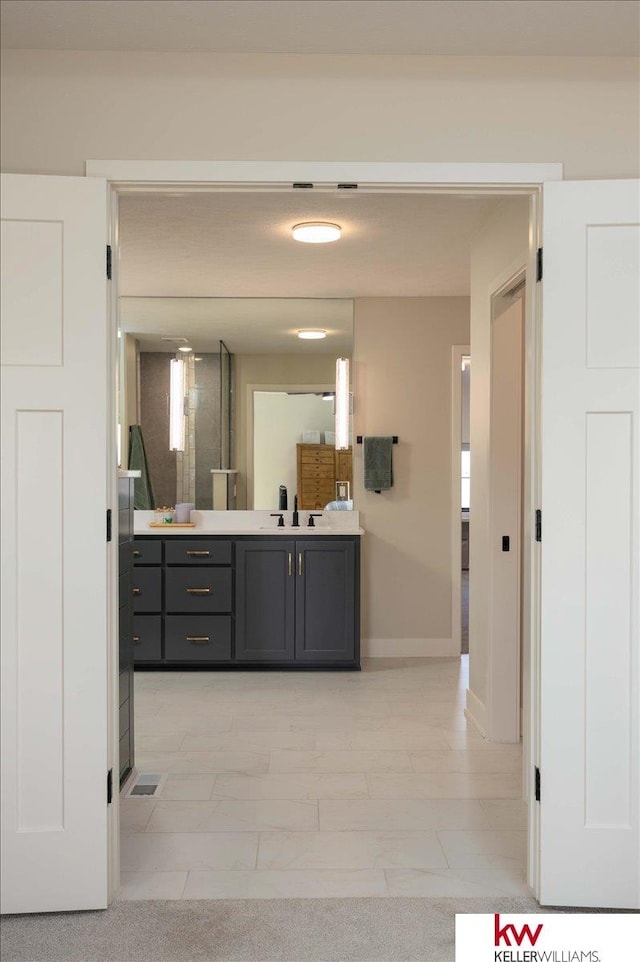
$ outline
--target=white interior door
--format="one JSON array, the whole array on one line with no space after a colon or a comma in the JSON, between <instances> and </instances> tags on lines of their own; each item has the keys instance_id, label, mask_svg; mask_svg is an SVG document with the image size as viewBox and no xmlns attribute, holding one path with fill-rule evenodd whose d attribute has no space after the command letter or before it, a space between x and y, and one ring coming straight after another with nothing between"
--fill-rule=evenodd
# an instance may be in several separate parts
<instances>
[{"instance_id":1,"label":"white interior door","mask_svg":"<svg viewBox=\"0 0 640 962\"><path fill-rule=\"evenodd\" d=\"M491 343L490 494L491 516L491 616L489 674L490 731L492 740L499 742L518 742L520 735L520 634L522 458L522 399L524 300L520 298L492 320Z\"/></svg>"},{"instance_id":2,"label":"white interior door","mask_svg":"<svg viewBox=\"0 0 640 962\"><path fill-rule=\"evenodd\" d=\"M2 176L2 732L2 910L7 913L99 908L107 906L107 551L106 544L107 364L105 251L106 229L106 184L100 179L6 175Z\"/></svg>"},{"instance_id":3,"label":"white interior door","mask_svg":"<svg viewBox=\"0 0 640 962\"><path fill-rule=\"evenodd\" d=\"M542 515L540 898L543 904L640 908L639 767L639 620L640 496L639 358L640 348L640 183L635 181L553 183L545 186L542 381Z\"/></svg>"}]
</instances>

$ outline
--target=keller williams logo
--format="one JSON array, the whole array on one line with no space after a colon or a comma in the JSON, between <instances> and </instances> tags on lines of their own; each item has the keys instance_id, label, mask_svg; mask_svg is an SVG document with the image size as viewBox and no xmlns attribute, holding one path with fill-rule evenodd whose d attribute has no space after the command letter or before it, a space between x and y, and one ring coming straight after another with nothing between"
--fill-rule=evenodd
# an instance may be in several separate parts
<instances>
[{"instance_id":1,"label":"keller williams logo","mask_svg":"<svg viewBox=\"0 0 640 962\"><path fill-rule=\"evenodd\" d=\"M498 947L503 939L505 945L510 946L513 944L510 940L510 934L516 944L519 948L527 937L530 945L535 946L538 939L543 928L543 924L538 924L533 933L528 924L523 925L519 932L512 923L504 925L501 929L500 924L500 914L494 914L494 945Z\"/></svg>"}]
</instances>

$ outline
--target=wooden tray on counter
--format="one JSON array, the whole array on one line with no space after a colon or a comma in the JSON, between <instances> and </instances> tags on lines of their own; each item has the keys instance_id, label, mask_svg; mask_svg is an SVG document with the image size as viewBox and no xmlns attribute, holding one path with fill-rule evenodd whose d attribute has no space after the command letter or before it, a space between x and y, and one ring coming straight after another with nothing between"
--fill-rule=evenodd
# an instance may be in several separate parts
<instances>
[{"instance_id":1,"label":"wooden tray on counter","mask_svg":"<svg viewBox=\"0 0 640 962\"><path fill-rule=\"evenodd\" d=\"M186 522L182 523L172 522L150 522L149 525L150 528L165 528L169 529L174 528L192 528L196 527L196 522Z\"/></svg>"}]
</instances>

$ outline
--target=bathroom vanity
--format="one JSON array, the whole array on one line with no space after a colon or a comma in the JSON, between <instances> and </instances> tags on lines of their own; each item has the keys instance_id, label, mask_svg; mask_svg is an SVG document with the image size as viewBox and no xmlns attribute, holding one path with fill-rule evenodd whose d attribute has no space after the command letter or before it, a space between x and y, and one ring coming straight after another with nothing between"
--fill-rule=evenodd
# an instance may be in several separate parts
<instances>
[{"instance_id":1,"label":"bathroom vanity","mask_svg":"<svg viewBox=\"0 0 640 962\"><path fill-rule=\"evenodd\" d=\"M225 514L225 530L203 517L194 529L149 529L147 519L137 518L133 555L133 647L135 668L173 669L203 668L359 669L360 652L360 545L362 530L343 513L330 524L322 518L318 527L278 528L266 512L193 512L201 516Z\"/></svg>"}]
</instances>

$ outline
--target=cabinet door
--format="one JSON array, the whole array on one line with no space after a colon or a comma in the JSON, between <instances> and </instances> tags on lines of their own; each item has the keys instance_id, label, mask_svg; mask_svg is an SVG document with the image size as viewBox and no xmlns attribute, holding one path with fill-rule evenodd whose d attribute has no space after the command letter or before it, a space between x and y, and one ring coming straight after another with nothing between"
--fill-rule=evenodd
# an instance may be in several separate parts
<instances>
[{"instance_id":1,"label":"cabinet door","mask_svg":"<svg viewBox=\"0 0 640 962\"><path fill-rule=\"evenodd\" d=\"M355 546L353 542L314 539L296 542L296 633L295 656L297 662L323 663L356 661L356 626L357 592Z\"/></svg>"},{"instance_id":2,"label":"cabinet door","mask_svg":"<svg viewBox=\"0 0 640 962\"><path fill-rule=\"evenodd\" d=\"M236 660L247 662L281 662L294 660L294 615L295 589L294 542L274 538L268 541L238 542L236 546L236 641L235 648Z\"/></svg>"}]
</instances>

